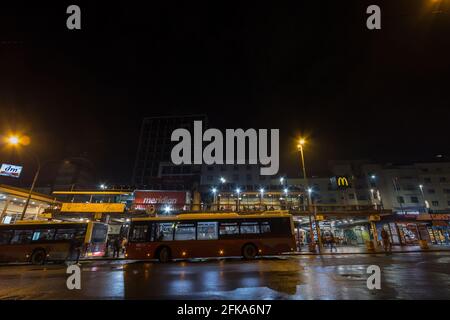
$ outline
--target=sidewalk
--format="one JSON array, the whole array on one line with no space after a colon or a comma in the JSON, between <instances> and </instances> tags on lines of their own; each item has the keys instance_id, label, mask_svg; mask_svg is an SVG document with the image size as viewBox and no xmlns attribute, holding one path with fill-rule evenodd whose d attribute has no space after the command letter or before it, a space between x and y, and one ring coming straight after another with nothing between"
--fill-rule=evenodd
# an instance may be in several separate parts
<instances>
[{"instance_id":1,"label":"sidewalk","mask_svg":"<svg viewBox=\"0 0 450 320\"><path fill-rule=\"evenodd\" d=\"M383 248L376 248L375 251L369 251L365 246L361 245L362 246L337 246L337 251L333 250L332 253L329 248L325 247L322 250L322 254L326 255L353 254L383 254L385 253ZM450 252L450 246L442 245L429 245L429 249L421 249L420 246L392 246L392 253L402 253L425 252ZM290 253L287 253L287 255L316 255L319 253L309 252L308 250L308 246L302 247L302 251Z\"/></svg>"}]
</instances>

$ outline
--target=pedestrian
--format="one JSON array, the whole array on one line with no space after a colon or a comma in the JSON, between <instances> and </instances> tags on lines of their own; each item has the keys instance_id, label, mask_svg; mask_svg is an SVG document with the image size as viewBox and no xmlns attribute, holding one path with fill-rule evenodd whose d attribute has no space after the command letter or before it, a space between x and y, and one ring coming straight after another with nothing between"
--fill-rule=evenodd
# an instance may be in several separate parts
<instances>
[{"instance_id":1,"label":"pedestrian","mask_svg":"<svg viewBox=\"0 0 450 320\"><path fill-rule=\"evenodd\" d=\"M336 241L334 236L332 232L330 232L329 235L329 241L330 251L332 252L334 248L337 253Z\"/></svg>"},{"instance_id":2,"label":"pedestrian","mask_svg":"<svg viewBox=\"0 0 450 320\"><path fill-rule=\"evenodd\" d=\"M386 253L391 252L392 252L392 243L391 243L389 235L387 231L383 228L381 232L381 236L383 243L384 250Z\"/></svg>"},{"instance_id":3,"label":"pedestrian","mask_svg":"<svg viewBox=\"0 0 450 320\"><path fill-rule=\"evenodd\" d=\"M113 245L113 258L119 258L121 246L121 239L118 237L117 236L114 240Z\"/></svg>"},{"instance_id":4,"label":"pedestrian","mask_svg":"<svg viewBox=\"0 0 450 320\"><path fill-rule=\"evenodd\" d=\"M123 256L125 253L127 243L127 241L126 237L123 237L121 244L122 252Z\"/></svg>"}]
</instances>

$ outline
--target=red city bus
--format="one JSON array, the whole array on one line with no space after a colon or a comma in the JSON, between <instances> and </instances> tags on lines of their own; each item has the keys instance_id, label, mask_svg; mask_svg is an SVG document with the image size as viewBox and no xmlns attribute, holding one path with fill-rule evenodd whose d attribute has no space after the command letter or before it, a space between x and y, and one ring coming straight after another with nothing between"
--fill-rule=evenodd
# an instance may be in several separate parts
<instances>
[{"instance_id":1,"label":"red city bus","mask_svg":"<svg viewBox=\"0 0 450 320\"><path fill-rule=\"evenodd\" d=\"M8 224L0 225L0 262L30 262L34 264L42 264L48 261L64 261L70 259L76 259L78 252L73 249L77 246L81 247L80 254L80 258L102 256L105 254L108 229L107 224L98 222L59 222L25 221L10 225Z\"/></svg>"},{"instance_id":2,"label":"red city bus","mask_svg":"<svg viewBox=\"0 0 450 320\"><path fill-rule=\"evenodd\" d=\"M150 259L157 259L161 262L166 262L172 259L207 257L241 256L247 259L253 259L257 256L270 255L276 255L286 252L294 251L295 247L294 227L292 215L284 213L269 213L245 215L240 215L235 213L207 214L183 214L171 217L136 218L132 220L126 254L126 258L135 260Z\"/></svg>"}]
</instances>

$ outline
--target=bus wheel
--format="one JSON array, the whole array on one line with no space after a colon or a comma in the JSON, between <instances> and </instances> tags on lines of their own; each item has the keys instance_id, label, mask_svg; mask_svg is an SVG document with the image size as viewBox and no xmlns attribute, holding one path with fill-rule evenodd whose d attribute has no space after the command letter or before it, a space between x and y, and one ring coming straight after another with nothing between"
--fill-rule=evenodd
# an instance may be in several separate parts
<instances>
[{"instance_id":1,"label":"bus wheel","mask_svg":"<svg viewBox=\"0 0 450 320\"><path fill-rule=\"evenodd\" d=\"M167 247L162 247L158 252L158 258L159 262L164 263L166 263L170 261L170 249Z\"/></svg>"},{"instance_id":2,"label":"bus wheel","mask_svg":"<svg viewBox=\"0 0 450 320\"><path fill-rule=\"evenodd\" d=\"M256 257L257 253L257 249L255 245L251 244L247 244L243 246L242 250L242 254L244 258L245 259L249 259L247 260L253 259Z\"/></svg>"},{"instance_id":3,"label":"bus wheel","mask_svg":"<svg viewBox=\"0 0 450 320\"><path fill-rule=\"evenodd\" d=\"M31 257L31 263L35 265L40 265L44 264L46 256L46 252L42 249L39 249L34 251Z\"/></svg>"}]
</instances>

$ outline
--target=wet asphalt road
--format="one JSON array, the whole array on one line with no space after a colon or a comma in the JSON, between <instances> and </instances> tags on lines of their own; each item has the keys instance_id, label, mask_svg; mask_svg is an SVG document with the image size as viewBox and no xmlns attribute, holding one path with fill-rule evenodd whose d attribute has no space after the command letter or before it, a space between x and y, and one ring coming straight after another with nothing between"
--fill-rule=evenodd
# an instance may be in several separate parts
<instances>
[{"instance_id":1,"label":"wet asphalt road","mask_svg":"<svg viewBox=\"0 0 450 320\"><path fill-rule=\"evenodd\" d=\"M106 261L86 262L82 263L81 290L68 290L66 286L66 265L29 266L31 265L0 266L0 299L450 299L450 252L440 252L438 253L415 253L386 255L341 255L320 257L316 256L295 256L244 261L237 259L173 262L165 265L154 262ZM369 265L378 265L381 269L381 290L369 290L366 285L367 274L366 270Z\"/></svg>"}]
</instances>

